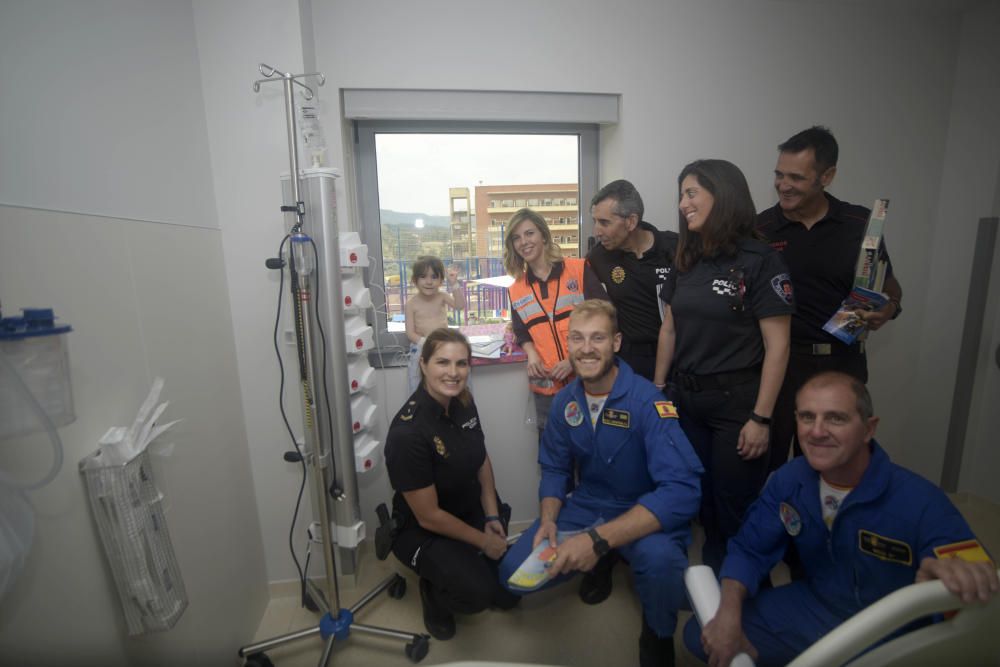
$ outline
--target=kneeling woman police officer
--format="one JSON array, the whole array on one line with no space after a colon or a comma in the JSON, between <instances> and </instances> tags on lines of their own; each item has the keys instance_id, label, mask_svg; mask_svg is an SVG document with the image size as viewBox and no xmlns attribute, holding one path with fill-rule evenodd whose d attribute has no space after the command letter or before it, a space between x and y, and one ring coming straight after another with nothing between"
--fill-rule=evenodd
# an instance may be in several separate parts
<instances>
[{"instance_id":1,"label":"kneeling woman police officer","mask_svg":"<svg viewBox=\"0 0 1000 667\"><path fill-rule=\"evenodd\" d=\"M497 571L498 561L507 549L505 521L500 520L500 504L476 406L467 388L471 348L463 334L443 327L428 334L420 356L421 384L394 418L387 437L385 455L391 485L395 491L393 506L399 528L392 547L397 558L420 576L420 590L425 626L431 635L440 640L450 639L455 633L454 613L476 613L492 606L504 609L514 606L519 598L500 587Z\"/></svg>"}]
</instances>

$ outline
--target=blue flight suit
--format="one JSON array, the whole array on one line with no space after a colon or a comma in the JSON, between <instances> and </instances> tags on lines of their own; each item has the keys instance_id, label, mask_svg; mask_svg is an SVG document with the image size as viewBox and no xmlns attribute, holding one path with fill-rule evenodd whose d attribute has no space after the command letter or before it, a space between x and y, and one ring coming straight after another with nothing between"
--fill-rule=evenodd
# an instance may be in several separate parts
<instances>
[{"instance_id":1,"label":"blue flight suit","mask_svg":"<svg viewBox=\"0 0 1000 667\"><path fill-rule=\"evenodd\" d=\"M760 653L758 667L786 664L837 625L888 594L913 583L922 558L934 555L934 547L976 539L965 520L940 489L920 476L891 462L885 451L872 440L870 463L859 484L846 496L829 530L823 520L820 502L819 476L804 457L796 458L776 471L750 510L738 534L730 540L720 577L740 581L749 591L743 610L743 630ZM790 540L796 544L805 572L805 579L758 593L759 583L782 557ZM693 617L684 630L688 649L703 659L698 621Z\"/></svg>"},{"instance_id":2,"label":"blue flight suit","mask_svg":"<svg viewBox=\"0 0 1000 667\"><path fill-rule=\"evenodd\" d=\"M647 623L661 638L673 635L677 610L683 597L683 572L687 565L687 547L691 539L690 522L699 508L701 464L680 427L674 408L651 382L638 375L624 362L617 358L618 374L595 429L592 425L582 382L579 377L556 395L540 445L539 462L541 467L540 498L553 497L564 502L556 522L560 532L586 529L599 520L609 522L638 504L649 510L659 521L662 529L617 549L631 566ZM505 555L500 567L501 581L505 583L531 552L538 519ZM579 485L567 498L576 464L579 469ZM570 579L570 573L547 583L546 587Z\"/></svg>"}]
</instances>

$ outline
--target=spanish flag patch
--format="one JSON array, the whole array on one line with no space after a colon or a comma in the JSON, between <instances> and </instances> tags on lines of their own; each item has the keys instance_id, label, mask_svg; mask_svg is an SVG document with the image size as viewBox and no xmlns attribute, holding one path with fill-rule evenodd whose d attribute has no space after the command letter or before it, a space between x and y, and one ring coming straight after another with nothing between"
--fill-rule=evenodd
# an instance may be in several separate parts
<instances>
[{"instance_id":1,"label":"spanish flag patch","mask_svg":"<svg viewBox=\"0 0 1000 667\"><path fill-rule=\"evenodd\" d=\"M671 418L676 419L679 417L676 409L672 402L668 401L656 401L654 404L660 418Z\"/></svg>"},{"instance_id":2,"label":"spanish flag patch","mask_svg":"<svg viewBox=\"0 0 1000 667\"><path fill-rule=\"evenodd\" d=\"M951 558L958 558L970 562L982 562L991 563L993 562L982 546L977 540L973 539L941 546L934 548L934 554L938 559Z\"/></svg>"}]
</instances>

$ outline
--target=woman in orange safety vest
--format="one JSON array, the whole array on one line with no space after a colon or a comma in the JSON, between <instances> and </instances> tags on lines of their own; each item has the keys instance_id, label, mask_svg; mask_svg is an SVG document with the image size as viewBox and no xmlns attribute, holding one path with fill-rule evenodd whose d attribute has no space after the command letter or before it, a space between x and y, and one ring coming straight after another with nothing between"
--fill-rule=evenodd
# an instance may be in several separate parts
<instances>
[{"instance_id":1,"label":"woman in orange safety vest","mask_svg":"<svg viewBox=\"0 0 1000 667\"><path fill-rule=\"evenodd\" d=\"M563 257L559 245L555 243L545 219L531 208L521 208L509 219L505 236L504 267L515 280L508 289L513 329L517 343L526 352L529 387L534 395L539 432L544 428L553 396L571 380L572 370L566 346L570 313L576 304L591 298L608 299L605 289L584 259Z\"/></svg>"}]
</instances>

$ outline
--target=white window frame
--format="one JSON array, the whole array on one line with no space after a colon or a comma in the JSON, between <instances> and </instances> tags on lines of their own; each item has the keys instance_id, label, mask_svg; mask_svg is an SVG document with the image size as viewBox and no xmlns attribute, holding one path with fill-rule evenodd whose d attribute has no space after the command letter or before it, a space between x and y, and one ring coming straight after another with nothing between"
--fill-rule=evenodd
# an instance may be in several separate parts
<instances>
[{"instance_id":1,"label":"white window frame","mask_svg":"<svg viewBox=\"0 0 1000 667\"><path fill-rule=\"evenodd\" d=\"M358 211L363 242L367 244L371 261L366 277L368 284L376 287L371 292L372 304L377 314L372 325L376 334L377 350L370 355L372 364L383 366L405 365L402 355L395 353L406 351L408 343L403 334L391 334L387 331L385 295L383 291L384 281L375 143L376 133L463 133L574 135L579 136L579 202L589 202L598 189L599 127L598 123L579 123L431 120L385 120L355 118L354 131ZM578 237L584 240L583 219L590 213L581 206L578 213Z\"/></svg>"}]
</instances>

